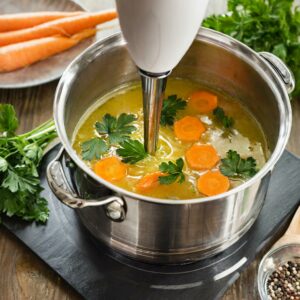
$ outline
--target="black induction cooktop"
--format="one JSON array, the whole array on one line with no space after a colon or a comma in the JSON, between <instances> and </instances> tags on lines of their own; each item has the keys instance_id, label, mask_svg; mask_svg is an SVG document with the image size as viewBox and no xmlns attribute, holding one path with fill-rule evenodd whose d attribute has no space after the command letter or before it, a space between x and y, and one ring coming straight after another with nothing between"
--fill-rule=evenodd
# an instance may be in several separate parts
<instances>
[{"instance_id":1,"label":"black induction cooktop","mask_svg":"<svg viewBox=\"0 0 300 300\"><path fill-rule=\"evenodd\" d=\"M49 200L50 217L46 225L32 224L20 221L14 218L4 218L3 225L15 235L64 279L86 299L127 299L134 300L149 299L158 300L162 299L183 300L203 299L207 300L220 298L231 284L235 281L246 266L262 251L274 241L274 237L284 230L300 202L300 159L286 151L274 169L268 194L262 210L257 220L250 230L237 242L225 251L210 258L194 263L182 265L154 265L138 262L110 250L93 239L80 223L75 211L63 205L58 201L50 190L45 177L47 164L54 158L60 148L59 144L46 154L42 162L40 171L42 184L44 188L43 196Z\"/></svg>"}]
</instances>

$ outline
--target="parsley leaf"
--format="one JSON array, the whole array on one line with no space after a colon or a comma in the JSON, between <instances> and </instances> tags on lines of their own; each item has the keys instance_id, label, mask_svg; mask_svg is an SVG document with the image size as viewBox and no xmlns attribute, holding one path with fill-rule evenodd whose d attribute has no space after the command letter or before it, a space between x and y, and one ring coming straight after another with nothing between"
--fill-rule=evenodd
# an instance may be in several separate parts
<instances>
[{"instance_id":1,"label":"parsley leaf","mask_svg":"<svg viewBox=\"0 0 300 300\"><path fill-rule=\"evenodd\" d=\"M228 177L242 179L247 179L253 177L257 172L256 165L256 161L253 157L249 157L245 159L242 159L239 154L235 151L231 150L228 150L226 158L222 159L221 160L220 170L222 174Z\"/></svg>"},{"instance_id":2,"label":"parsley leaf","mask_svg":"<svg viewBox=\"0 0 300 300\"><path fill-rule=\"evenodd\" d=\"M147 152L146 152L143 144L137 140L128 139L120 143L121 148L117 149L116 153L123 158L122 161L126 163L133 164L134 164L148 156Z\"/></svg>"},{"instance_id":3,"label":"parsley leaf","mask_svg":"<svg viewBox=\"0 0 300 300\"><path fill-rule=\"evenodd\" d=\"M163 126L169 125L173 125L175 120L176 115L178 110L183 110L187 105L187 101L184 100L180 98L177 98L177 95L171 95L166 99L164 99L162 107L161 117L160 124Z\"/></svg>"},{"instance_id":4,"label":"parsley leaf","mask_svg":"<svg viewBox=\"0 0 300 300\"><path fill-rule=\"evenodd\" d=\"M5 136L5 134L10 136L14 134L18 126L18 122L15 111L13 106L9 104L0 104L0 132L2 132Z\"/></svg>"},{"instance_id":5,"label":"parsley leaf","mask_svg":"<svg viewBox=\"0 0 300 300\"><path fill-rule=\"evenodd\" d=\"M42 190L38 172L38 167L42 157L43 151L48 144L57 136L54 123L52 120L43 124L29 132L19 135L14 135L18 125L15 111L12 105L2 104L0 106L0 199L0 213L5 213L8 217L17 216L25 220L31 221L46 222L49 212L46 201L40 194Z\"/></svg>"},{"instance_id":6,"label":"parsley leaf","mask_svg":"<svg viewBox=\"0 0 300 300\"><path fill-rule=\"evenodd\" d=\"M294 0L272 0L267 1L263 0L228 0L228 13L224 15L217 15L211 16L204 20L202 25L209 28L220 31L233 37L241 41L258 52L263 51L271 52L279 57L290 67L294 74L296 81L296 87L293 94L295 97L300 96L300 45L299 41L300 31L300 12L299 7L293 7Z\"/></svg>"},{"instance_id":7,"label":"parsley leaf","mask_svg":"<svg viewBox=\"0 0 300 300\"><path fill-rule=\"evenodd\" d=\"M113 116L109 114L105 114L102 120L102 122L96 122L95 127L97 131L100 135L107 135L111 144L117 144L129 139L129 134L136 130L136 127L130 124L137 119L134 114L130 114L122 113L118 118L114 117Z\"/></svg>"},{"instance_id":8,"label":"parsley leaf","mask_svg":"<svg viewBox=\"0 0 300 300\"><path fill-rule=\"evenodd\" d=\"M213 110L213 114L216 118L223 126L224 128L228 129L232 127L234 123L234 119L231 117L226 116L225 112L224 111L221 107L217 107Z\"/></svg>"},{"instance_id":9,"label":"parsley leaf","mask_svg":"<svg viewBox=\"0 0 300 300\"><path fill-rule=\"evenodd\" d=\"M103 154L108 151L108 147L106 143L100 138L95 138L91 139L82 143L81 146L82 152L82 156L83 160L88 160L90 161L96 159L100 159Z\"/></svg>"},{"instance_id":10,"label":"parsley leaf","mask_svg":"<svg viewBox=\"0 0 300 300\"><path fill-rule=\"evenodd\" d=\"M183 183L185 179L185 175L184 175L182 170L184 165L184 162L182 158L178 158L180 159L177 159L175 163L174 163L170 161L168 163L164 162L160 164L159 169L162 172L168 174L168 175L159 177L159 183L162 184L171 184L175 182L182 183Z\"/></svg>"}]
</instances>

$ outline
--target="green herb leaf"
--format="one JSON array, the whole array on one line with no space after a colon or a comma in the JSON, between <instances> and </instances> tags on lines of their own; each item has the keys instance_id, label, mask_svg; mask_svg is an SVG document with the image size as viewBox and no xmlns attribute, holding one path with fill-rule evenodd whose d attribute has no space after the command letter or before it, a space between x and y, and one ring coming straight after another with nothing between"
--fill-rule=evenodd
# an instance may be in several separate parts
<instances>
[{"instance_id":1,"label":"green herb leaf","mask_svg":"<svg viewBox=\"0 0 300 300\"><path fill-rule=\"evenodd\" d=\"M300 96L300 44L299 40L300 32L300 12L299 7L293 7L294 0L272 0L268 1L262 0L228 0L228 13L224 15L211 16L204 20L202 25L209 28L220 31L233 37L241 41L258 52L263 51L271 52L280 57L290 68L293 72L296 80L296 87L293 94L295 96Z\"/></svg>"},{"instance_id":2,"label":"green herb leaf","mask_svg":"<svg viewBox=\"0 0 300 300\"><path fill-rule=\"evenodd\" d=\"M222 125L224 128L228 129L232 127L234 123L234 119L231 117L226 116L225 112L224 111L221 107L218 107L213 110L213 114L216 118Z\"/></svg>"},{"instance_id":3,"label":"green herb leaf","mask_svg":"<svg viewBox=\"0 0 300 300\"><path fill-rule=\"evenodd\" d=\"M3 213L10 217L16 216L29 221L46 222L49 215L49 211L47 207L47 202L40 194L42 190L38 172L38 167L42 158L43 151L48 144L57 136L53 120L47 122L29 132L19 135L15 135L15 130L17 129L18 123L14 109L11 105L0 104L0 129L4 134L0 135L0 213Z\"/></svg>"},{"instance_id":4,"label":"green herb leaf","mask_svg":"<svg viewBox=\"0 0 300 300\"><path fill-rule=\"evenodd\" d=\"M177 95L172 95L165 99L164 99L162 108L160 124L163 126L169 125L173 125L176 117L176 115L179 110L184 110L187 105L187 101L184 100L180 98L177 98Z\"/></svg>"},{"instance_id":5,"label":"green herb leaf","mask_svg":"<svg viewBox=\"0 0 300 300\"><path fill-rule=\"evenodd\" d=\"M108 147L104 140L103 140L100 138L94 138L92 139L91 139L82 143L81 145L82 153L82 159L84 160L88 160L90 161L96 159L100 159L104 153L108 151Z\"/></svg>"},{"instance_id":6,"label":"green herb leaf","mask_svg":"<svg viewBox=\"0 0 300 300\"><path fill-rule=\"evenodd\" d=\"M235 179L235 178L244 180L253 177L257 172L256 165L256 161L253 157L249 157L245 159L242 159L239 154L235 151L231 150L228 150L226 158L222 159L221 160L220 170L222 174L228 177Z\"/></svg>"},{"instance_id":7,"label":"green herb leaf","mask_svg":"<svg viewBox=\"0 0 300 300\"><path fill-rule=\"evenodd\" d=\"M5 135L13 135L18 127L18 121L16 115L16 113L13 106L9 104L0 104L0 132L5 133L7 134Z\"/></svg>"},{"instance_id":8,"label":"green herb leaf","mask_svg":"<svg viewBox=\"0 0 300 300\"><path fill-rule=\"evenodd\" d=\"M159 179L160 184L171 184L175 182L182 183L183 183L185 179L185 174L184 176L182 169L183 171L184 162L182 158L178 158L180 159L177 159L175 163L174 163L170 161L168 163L164 162L160 164L159 169L162 172L168 174L167 176L160 176Z\"/></svg>"},{"instance_id":9,"label":"green herb leaf","mask_svg":"<svg viewBox=\"0 0 300 300\"><path fill-rule=\"evenodd\" d=\"M6 160L2 157L0 157L0 172L5 172L8 168L8 164Z\"/></svg>"},{"instance_id":10,"label":"green herb leaf","mask_svg":"<svg viewBox=\"0 0 300 300\"><path fill-rule=\"evenodd\" d=\"M142 143L137 140L128 139L123 142L120 143L121 148L117 149L116 153L123 158L122 161L126 163L133 164L137 163L138 161L142 160L147 157L148 154L146 152Z\"/></svg>"},{"instance_id":11,"label":"green herb leaf","mask_svg":"<svg viewBox=\"0 0 300 300\"><path fill-rule=\"evenodd\" d=\"M129 134L136 130L135 126L129 124L136 120L136 119L135 115L131 114L122 113L117 119L109 114L104 115L102 122L96 122L95 126L97 131L100 135L107 135L111 144L117 144L129 139Z\"/></svg>"}]
</instances>

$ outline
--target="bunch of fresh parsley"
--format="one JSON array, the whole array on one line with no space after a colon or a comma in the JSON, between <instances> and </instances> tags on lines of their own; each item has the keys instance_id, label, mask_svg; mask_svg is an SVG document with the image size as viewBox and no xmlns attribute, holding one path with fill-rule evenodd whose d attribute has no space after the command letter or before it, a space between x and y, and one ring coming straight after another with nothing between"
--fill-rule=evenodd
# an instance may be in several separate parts
<instances>
[{"instance_id":1,"label":"bunch of fresh parsley","mask_svg":"<svg viewBox=\"0 0 300 300\"><path fill-rule=\"evenodd\" d=\"M293 7L293 0L228 0L228 13L224 15L211 16L204 20L203 26L222 32L235 38L257 51L269 51L281 58L290 68L293 72L297 83L293 94L295 97L300 96L300 11L298 7Z\"/></svg>"},{"instance_id":2,"label":"bunch of fresh parsley","mask_svg":"<svg viewBox=\"0 0 300 300\"><path fill-rule=\"evenodd\" d=\"M0 104L0 212L4 213L8 216L17 216L25 220L31 221L46 222L49 213L47 206L47 201L39 195L42 190L38 172L38 167L42 157L44 148L57 136L53 121L48 121L37 128L27 133L20 135L16 135L16 131L18 127L18 120L13 106L6 104Z\"/></svg>"}]
</instances>

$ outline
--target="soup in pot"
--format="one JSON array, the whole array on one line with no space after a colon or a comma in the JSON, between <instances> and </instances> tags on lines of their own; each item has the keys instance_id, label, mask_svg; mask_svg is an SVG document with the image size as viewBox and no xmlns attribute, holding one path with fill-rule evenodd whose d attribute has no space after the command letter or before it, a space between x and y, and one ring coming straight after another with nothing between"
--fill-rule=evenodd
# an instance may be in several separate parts
<instances>
[{"instance_id":1,"label":"soup in pot","mask_svg":"<svg viewBox=\"0 0 300 300\"><path fill-rule=\"evenodd\" d=\"M132 192L162 199L188 199L219 195L241 184L253 176L265 164L267 157L267 143L261 127L254 117L240 101L218 91L208 89L192 81L181 79L169 79L162 110L158 148L154 156L149 155L145 152L143 142L143 122L142 93L140 84L134 83L122 86L98 100L94 107L90 108L82 118L75 132L73 140L73 147L86 164L99 176L115 185Z\"/></svg>"}]
</instances>

